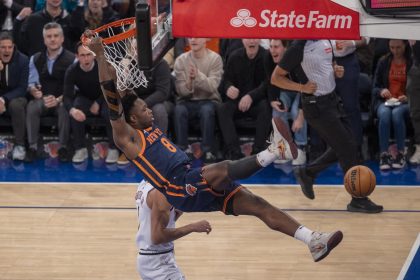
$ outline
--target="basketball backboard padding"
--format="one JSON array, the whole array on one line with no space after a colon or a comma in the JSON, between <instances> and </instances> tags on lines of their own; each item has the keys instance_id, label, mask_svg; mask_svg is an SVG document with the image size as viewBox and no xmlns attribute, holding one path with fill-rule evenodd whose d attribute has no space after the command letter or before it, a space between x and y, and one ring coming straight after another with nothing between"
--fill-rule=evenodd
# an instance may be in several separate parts
<instances>
[{"instance_id":1,"label":"basketball backboard padding","mask_svg":"<svg viewBox=\"0 0 420 280\"><path fill-rule=\"evenodd\" d=\"M175 41L172 35L172 13L171 2L164 1L160 0L156 1L150 0L152 1L150 5L143 0L138 2L136 6L137 41L138 57L138 65L140 69L144 71L151 70L175 44Z\"/></svg>"}]
</instances>

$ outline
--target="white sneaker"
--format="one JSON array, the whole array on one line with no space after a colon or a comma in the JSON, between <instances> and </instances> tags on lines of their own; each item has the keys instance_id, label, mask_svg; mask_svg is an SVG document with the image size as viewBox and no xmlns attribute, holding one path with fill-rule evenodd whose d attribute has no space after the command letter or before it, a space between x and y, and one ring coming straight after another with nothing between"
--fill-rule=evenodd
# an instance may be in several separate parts
<instances>
[{"instance_id":1,"label":"white sneaker","mask_svg":"<svg viewBox=\"0 0 420 280\"><path fill-rule=\"evenodd\" d=\"M12 155L12 159L14 160L18 160L23 161L25 159L26 155L26 150L24 146L19 145L15 145L13 149Z\"/></svg>"},{"instance_id":2,"label":"white sneaker","mask_svg":"<svg viewBox=\"0 0 420 280\"><path fill-rule=\"evenodd\" d=\"M415 146L416 148L415 153L410 157L409 162L412 164L420 164L420 144L416 144Z\"/></svg>"},{"instance_id":3,"label":"white sneaker","mask_svg":"<svg viewBox=\"0 0 420 280\"><path fill-rule=\"evenodd\" d=\"M75 163L81 163L88 159L88 153L87 148L83 148L76 150L74 156L72 158L72 162Z\"/></svg>"},{"instance_id":4,"label":"white sneaker","mask_svg":"<svg viewBox=\"0 0 420 280\"><path fill-rule=\"evenodd\" d=\"M108 153L106 157L105 162L110 164L112 163L116 163L118 161L119 155L119 151L116 149L108 149Z\"/></svg>"},{"instance_id":5,"label":"white sneaker","mask_svg":"<svg viewBox=\"0 0 420 280\"><path fill-rule=\"evenodd\" d=\"M315 262L319 261L326 257L342 240L344 234L340 231L335 231L337 232L329 233L313 232L311 240L308 245L310 251Z\"/></svg>"},{"instance_id":6,"label":"white sneaker","mask_svg":"<svg viewBox=\"0 0 420 280\"><path fill-rule=\"evenodd\" d=\"M298 149L298 154L297 158L292 161L292 165L296 166L299 165L303 165L305 164L307 159L306 158L306 152L304 150L300 149Z\"/></svg>"},{"instance_id":7,"label":"white sneaker","mask_svg":"<svg viewBox=\"0 0 420 280\"><path fill-rule=\"evenodd\" d=\"M268 150L276 155L278 159L285 160L290 160L295 159L298 155L298 150L296 145L293 141L292 137L289 132L287 128L285 123L279 118L272 118L273 132L271 135L269 143L271 143Z\"/></svg>"}]
</instances>

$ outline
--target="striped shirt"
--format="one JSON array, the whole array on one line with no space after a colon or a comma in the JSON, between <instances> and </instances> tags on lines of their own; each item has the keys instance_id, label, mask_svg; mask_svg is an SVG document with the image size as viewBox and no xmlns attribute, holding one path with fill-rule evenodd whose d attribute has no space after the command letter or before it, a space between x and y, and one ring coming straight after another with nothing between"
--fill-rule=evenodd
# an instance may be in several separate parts
<instances>
[{"instance_id":1,"label":"striped shirt","mask_svg":"<svg viewBox=\"0 0 420 280\"><path fill-rule=\"evenodd\" d=\"M319 96L325 95L330 93L336 88L335 77L332 61L333 61L333 52L331 43L327 40L319 40L315 41L309 40L305 45L304 50L304 54L303 59L301 63L303 69L309 80L315 82L317 85L317 89L314 95Z\"/></svg>"},{"instance_id":2,"label":"striped shirt","mask_svg":"<svg viewBox=\"0 0 420 280\"><path fill-rule=\"evenodd\" d=\"M279 63L279 67L290 73L294 74L294 75L300 83L305 84L309 81L315 82L317 85L317 91L313 94L316 96L326 95L332 92L336 88L335 79L332 61L333 59L332 46L328 40L322 40L314 41L310 40L306 41L296 40L288 48L282 59Z\"/></svg>"}]
</instances>

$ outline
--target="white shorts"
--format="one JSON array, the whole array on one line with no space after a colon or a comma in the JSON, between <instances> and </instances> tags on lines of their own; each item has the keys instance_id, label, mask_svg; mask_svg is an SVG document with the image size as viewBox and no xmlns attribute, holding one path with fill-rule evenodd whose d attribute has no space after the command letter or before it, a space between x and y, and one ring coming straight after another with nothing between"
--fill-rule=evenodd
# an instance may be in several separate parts
<instances>
[{"instance_id":1,"label":"white shorts","mask_svg":"<svg viewBox=\"0 0 420 280\"><path fill-rule=\"evenodd\" d=\"M165 254L153 255L137 255L137 270L139 274L143 280L184 280L185 278L176 263L174 256L174 251Z\"/></svg>"}]
</instances>

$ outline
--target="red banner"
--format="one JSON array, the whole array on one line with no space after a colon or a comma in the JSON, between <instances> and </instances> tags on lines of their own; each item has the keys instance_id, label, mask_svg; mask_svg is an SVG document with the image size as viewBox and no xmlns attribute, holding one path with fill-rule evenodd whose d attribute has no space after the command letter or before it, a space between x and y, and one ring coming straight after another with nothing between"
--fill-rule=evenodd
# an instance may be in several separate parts
<instances>
[{"instance_id":1,"label":"red banner","mask_svg":"<svg viewBox=\"0 0 420 280\"><path fill-rule=\"evenodd\" d=\"M173 36L178 37L253 38L305 39L359 39L359 13L328 0L223 0L173 0Z\"/></svg>"}]
</instances>

